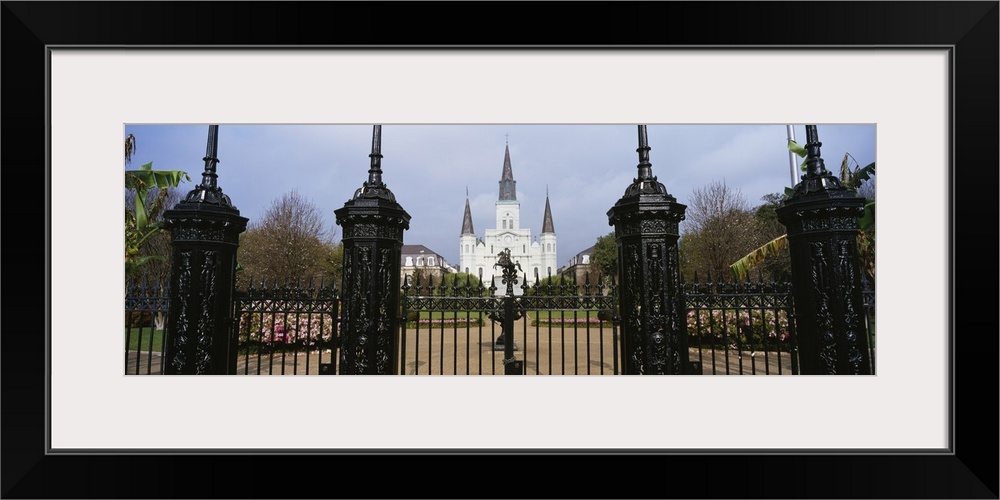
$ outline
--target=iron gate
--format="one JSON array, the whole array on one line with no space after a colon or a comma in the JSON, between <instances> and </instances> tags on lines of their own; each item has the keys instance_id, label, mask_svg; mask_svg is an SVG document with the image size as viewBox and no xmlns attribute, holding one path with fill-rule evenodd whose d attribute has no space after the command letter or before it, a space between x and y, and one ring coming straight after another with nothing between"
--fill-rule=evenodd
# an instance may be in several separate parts
<instances>
[{"instance_id":1,"label":"iron gate","mask_svg":"<svg viewBox=\"0 0 1000 500\"><path fill-rule=\"evenodd\" d=\"M435 286L432 278L424 285L419 275L405 279L401 295L400 374L447 374L486 375L505 374L570 375L615 374L619 372L618 319L615 313L617 301L615 283L597 279L592 283L588 275L583 284L561 282L540 284L536 275L535 286L526 286L526 275L517 276L509 261L497 265L506 265L505 276L506 293L500 296L494 279L488 288L481 281L473 283L470 277L465 283L454 281L448 286ZM514 288L518 283L522 294L514 295Z\"/></svg>"},{"instance_id":2,"label":"iron gate","mask_svg":"<svg viewBox=\"0 0 1000 500\"><path fill-rule=\"evenodd\" d=\"M339 299L336 287L321 280L317 286L311 279L307 284L286 282L282 285L261 283L256 285L252 282L245 291L236 291L234 303L234 330L237 341L236 373L244 375L265 375L336 374L338 355Z\"/></svg>"}]
</instances>

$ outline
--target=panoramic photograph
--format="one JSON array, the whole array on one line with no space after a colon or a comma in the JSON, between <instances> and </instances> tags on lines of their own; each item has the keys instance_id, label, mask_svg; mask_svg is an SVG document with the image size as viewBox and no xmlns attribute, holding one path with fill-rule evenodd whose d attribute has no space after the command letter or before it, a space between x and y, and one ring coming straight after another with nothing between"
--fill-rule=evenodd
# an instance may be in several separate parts
<instances>
[{"instance_id":1,"label":"panoramic photograph","mask_svg":"<svg viewBox=\"0 0 1000 500\"><path fill-rule=\"evenodd\" d=\"M223 124L127 124L124 128L125 283L124 368L125 375L798 375L875 375L875 193L876 128L874 124L678 124L424 125L402 124L271 125Z\"/></svg>"}]
</instances>

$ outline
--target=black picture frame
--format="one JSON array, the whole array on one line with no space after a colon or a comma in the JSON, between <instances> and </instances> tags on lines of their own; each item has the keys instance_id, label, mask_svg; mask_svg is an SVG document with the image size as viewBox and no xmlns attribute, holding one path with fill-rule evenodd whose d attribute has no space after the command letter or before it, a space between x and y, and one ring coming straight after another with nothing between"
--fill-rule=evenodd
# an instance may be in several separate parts
<instances>
[{"instance_id":1,"label":"black picture frame","mask_svg":"<svg viewBox=\"0 0 1000 500\"><path fill-rule=\"evenodd\" d=\"M6 223L9 230L3 252L12 269L45 270L43 277L11 273L19 279L5 294L2 346L2 494L4 498L156 498L454 497L707 498L997 498L997 303L996 270L998 98L998 1L984 2L703 2L448 3L196 2L2 2L3 125ZM264 456L216 454L51 455L46 453L46 331L48 266L48 221L44 211L47 138L47 46L185 45L231 47L387 44L401 46L589 45L606 47L645 46L870 46L952 46L953 248L954 373L952 381L954 454L613 454L532 454L521 451L457 454L360 453L352 455L293 454ZM287 480L261 471L291 471Z\"/></svg>"}]
</instances>

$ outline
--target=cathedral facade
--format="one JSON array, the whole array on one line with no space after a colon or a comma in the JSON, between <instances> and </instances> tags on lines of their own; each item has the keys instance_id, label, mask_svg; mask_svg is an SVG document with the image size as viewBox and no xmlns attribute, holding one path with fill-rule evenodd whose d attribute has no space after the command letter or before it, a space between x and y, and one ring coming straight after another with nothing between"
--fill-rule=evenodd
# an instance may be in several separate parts
<instances>
[{"instance_id":1,"label":"cathedral facade","mask_svg":"<svg viewBox=\"0 0 1000 500\"><path fill-rule=\"evenodd\" d=\"M460 242L460 271L480 276L485 286L489 286L494 277L498 295L506 292L501 280L501 270L495 267L498 254L506 249L510 250L511 260L520 264L521 272L519 282L515 287L515 294L521 295L521 281L527 273L527 284L531 287L539 279L557 275L556 252L556 236L547 192L540 236L533 239L530 228L522 226L520 215L520 203L516 197L516 182L513 177L509 147L505 148L502 174L499 183L499 194L495 206L495 227L486 230L484 238L479 238L474 231L470 206L467 193Z\"/></svg>"}]
</instances>

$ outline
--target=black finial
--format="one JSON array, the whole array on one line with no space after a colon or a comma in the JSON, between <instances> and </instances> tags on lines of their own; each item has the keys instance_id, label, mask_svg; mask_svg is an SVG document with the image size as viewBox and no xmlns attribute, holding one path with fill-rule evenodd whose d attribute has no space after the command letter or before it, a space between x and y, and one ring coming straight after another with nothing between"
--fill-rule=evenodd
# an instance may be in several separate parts
<instances>
[{"instance_id":1,"label":"black finial","mask_svg":"<svg viewBox=\"0 0 1000 500\"><path fill-rule=\"evenodd\" d=\"M639 146L636 151L639 153L638 176L639 180L644 181L653 179L651 168L652 166L649 160L649 152L651 148L648 146L648 142L646 125L638 125L638 138Z\"/></svg>"},{"instance_id":2,"label":"black finial","mask_svg":"<svg viewBox=\"0 0 1000 500\"><path fill-rule=\"evenodd\" d=\"M843 192L835 196L841 196L850 191L836 176L826 169L820 152L822 144L819 139L816 125L806 125L806 141L805 148L807 152L806 159L806 172L802 177L800 182L794 186L793 198L811 193L823 192L828 193Z\"/></svg>"},{"instance_id":3,"label":"black finial","mask_svg":"<svg viewBox=\"0 0 1000 500\"><path fill-rule=\"evenodd\" d=\"M827 174L824 162L820 155L820 149L822 144L819 140L816 125L806 125L806 148L807 152L806 167L806 175L810 177L814 177Z\"/></svg>"},{"instance_id":4,"label":"black finial","mask_svg":"<svg viewBox=\"0 0 1000 500\"><path fill-rule=\"evenodd\" d=\"M373 125L372 151L370 155L371 161L371 166L369 170L369 178L367 185L371 187L382 187L383 185L381 178L381 160L382 156L380 152L381 146L381 125Z\"/></svg>"},{"instance_id":5,"label":"black finial","mask_svg":"<svg viewBox=\"0 0 1000 500\"><path fill-rule=\"evenodd\" d=\"M624 196L627 197L643 194L649 194L668 195L665 187L662 183L658 182L656 177L652 175L651 164L649 160L649 154L650 148L648 144L646 125L638 125L638 140L639 146L636 150L639 154L639 162L637 166L638 174L631 185L626 190Z\"/></svg>"},{"instance_id":6,"label":"black finial","mask_svg":"<svg viewBox=\"0 0 1000 500\"><path fill-rule=\"evenodd\" d=\"M218 125L209 125L206 155L203 159L205 163L203 176L201 186L206 189L213 189L217 188L217 165L219 161L218 156Z\"/></svg>"},{"instance_id":7,"label":"black finial","mask_svg":"<svg viewBox=\"0 0 1000 500\"><path fill-rule=\"evenodd\" d=\"M395 202L395 197L382 180L382 176L381 161L382 157L381 150L381 125L374 125L373 128L371 153L369 156L371 160L370 164L368 180L363 183L362 187L355 191L354 198L380 198Z\"/></svg>"},{"instance_id":8,"label":"black finial","mask_svg":"<svg viewBox=\"0 0 1000 500\"><path fill-rule=\"evenodd\" d=\"M204 171L201 183L188 193L182 201L186 204L191 203L217 205L224 208L236 210L228 196L223 193L217 182L218 146L218 125L209 125L208 137L206 150Z\"/></svg>"}]
</instances>

